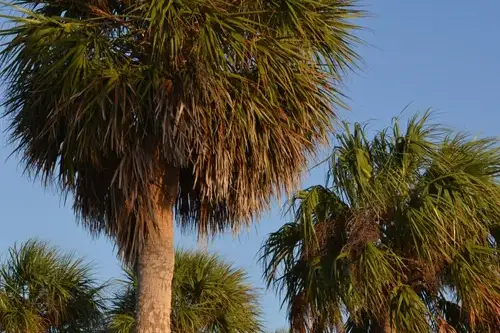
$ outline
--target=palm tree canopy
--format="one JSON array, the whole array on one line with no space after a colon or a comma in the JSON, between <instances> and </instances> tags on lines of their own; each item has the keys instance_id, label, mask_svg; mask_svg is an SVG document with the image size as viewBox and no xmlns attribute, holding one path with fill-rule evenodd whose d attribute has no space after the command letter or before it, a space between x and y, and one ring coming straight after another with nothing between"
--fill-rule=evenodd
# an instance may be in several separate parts
<instances>
[{"instance_id":1,"label":"palm tree canopy","mask_svg":"<svg viewBox=\"0 0 500 333\"><path fill-rule=\"evenodd\" d=\"M176 255L174 277L173 281L172 332L182 333L225 332L253 333L262 331L260 319L261 314L258 299L257 291L246 282L246 274L241 270L234 268L215 255L195 252L177 251ZM136 301L136 278L132 272L127 271L127 278L124 282L124 288L115 296L110 312L110 321L109 325L111 333L130 333L134 332L135 321L134 316Z\"/></svg>"},{"instance_id":2,"label":"palm tree canopy","mask_svg":"<svg viewBox=\"0 0 500 333\"><path fill-rule=\"evenodd\" d=\"M350 19L360 15L352 0L286 0L282 1L252 0L159 0L141 1L119 0L21 0L11 16L2 15L10 24L0 32L7 40L1 53L2 75L7 86L4 115L9 119L12 138L22 156L27 169L47 182L54 182L74 196L74 209L92 232L103 232L116 238L121 254L132 262L154 220L151 215L153 192L152 185L164 176L179 183L175 215L181 225L208 234L250 222L261 211L269 206L270 196L291 188L316 145L325 141L334 113L333 105L343 105L338 87L344 73L358 60L353 47L357 42Z\"/></svg>"},{"instance_id":3,"label":"palm tree canopy","mask_svg":"<svg viewBox=\"0 0 500 333\"><path fill-rule=\"evenodd\" d=\"M500 217L500 148L496 139L474 139L431 124L427 115L411 119L404 132L396 118L392 127L377 133L372 140L368 139L364 128L358 123L352 129L346 124L345 132L337 136L337 147L332 154L327 184L311 187L296 194L290 205L294 220L270 235L262 249L262 258L268 283L282 293L294 332L327 332L332 331L365 332L381 332L390 327L396 332L496 332L500 326L500 257L498 252Z\"/></svg>"},{"instance_id":4,"label":"palm tree canopy","mask_svg":"<svg viewBox=\"0 0 500 333\"><path fill-rule=\"evenodd\" d=\"M36 240L30 240L20 246L15 246L10 249L8 256L0 268L0 331L12 333L41 332L74 333L89 332L100 323L103 306L102 287L97 284L93 278L90 267L71 255L65 254L43 242Z\"/></svg>"}]
</instances>

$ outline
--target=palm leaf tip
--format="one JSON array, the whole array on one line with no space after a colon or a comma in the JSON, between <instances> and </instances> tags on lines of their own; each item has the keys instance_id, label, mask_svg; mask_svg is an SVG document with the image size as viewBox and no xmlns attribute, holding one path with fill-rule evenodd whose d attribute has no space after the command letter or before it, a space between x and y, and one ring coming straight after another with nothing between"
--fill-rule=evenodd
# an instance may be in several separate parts
<instances>
[{"instance_id":1,"label":"palm leaf tip","mask_svg":"<svg viewBox=\"0 0 500 333\"><path fill-rule=\"evenodd\" d=\"M359 14L352 1L304 1L288 0L283 3L255 1L171 1L157 0L147 3L128 1L23 1L24 10L15 6L7 28L0 30L7 42L1 50L2 76L8 85L3 112L8 120L11 137L28 171L48 182L55 182L74 196L74 208L83 223L93 232L106 234L116 238L122 256L132 262L151 227L154 185L167 178L178 184L176 207L177 221L184 227L206 235L247 225L270 205L270 198L292 190L309 157L318 145L326 141L336 111L344 106L339 88L343 73L358 60L354 48L357 43L351 18Z\"/></svg>"}]
</instances>

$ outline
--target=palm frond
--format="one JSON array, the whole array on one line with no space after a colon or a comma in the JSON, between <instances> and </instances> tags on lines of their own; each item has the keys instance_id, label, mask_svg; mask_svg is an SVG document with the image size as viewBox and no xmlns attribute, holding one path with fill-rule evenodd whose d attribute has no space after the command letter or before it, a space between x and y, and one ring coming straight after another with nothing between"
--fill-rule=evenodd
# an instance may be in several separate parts
<instances>
[{"instance_id":1,"label":"palm frond","mask_svg":"<svg viewBox=\"0 0 500 333\"><path fill-rule=\"evenodd\" d=\"M277 288L287 306L291 325L298 322L302 332L314 332L313 324L316 313L330 322L322 326L331 331L376 332L390 328L399 332L450 332L464 330L491 332L498 326L499 281L498 228L500 200L500 144L495 138L474 139L430 122L430 112L411 118L404 131L396 118L391 127L378 132L370 141L363 126L356 124L337 135L337 143L331 158L327 186L314 186L297 194L298 209L291 210L294 220L268 237L262 249L262 260L268 285ZM343 329L338 326L339 311L347 319ZM454 315L452 303L460 307L460 317ZM443 308L443 299L452 302Z\"/></svg>"},{"instance_id":2,"label":"palm frond","mask_svg":"<svg viewBox=\"0 0 500 333\"><path fill-rule=\"evenodd\" d=\"M239 332L246 333L261 331L260 312L257 299L258 293L246 281L246 275L242 270L236 269L217 256L180 250L176 252L176 258L173 283L172 332ZM135 315L136 282L134 274L130 271L125 270L126 278L120 291L114 298L109 315L109 331L116 333L132 333L135 327Z\"/></svg>"},{"instance_id":3,"label":"palm frond","mask_svg":"<svg viewBox=\"0 0 500 333\"><path fill-rule=\"evenodd\" d=\"M65 254L44 242L37 240L29 240L21 245L12 247L9 251L9 255L0 268L0 326L4 330L10 332L46 332L54 330L71 333L83 330L90 331L101 323L104 306L102 294L103 286L96 283L92 274L91 267L80 259L76 259L72 254Z\"/></svg>"},{"instance_id":4,"label":"palm frond","mask_svg":"<svg viewBox=\"0 0 500 333\"><path fill-rule=\"evenodd\" d=\"M284 1L156 0L147 2L125 1L24 0L11 7L13 15L3 17L9 24L0 33L6 41L0 54L2 77L8 87L3 104L12 139L28 172L74 196L74 208L82 223L93 233L104 233L116 239L121 254L130 264L134 261L144 239L156 224L152 215L154 184L179 183L175 211L180 225L206 236L229 228L236 232L270 206L272 196L291 191L317 145L325 143L337 110L345 107L340 87L344 72L354 67L359 59L354 50L359 41L355 36L353 19L363 15L352 1L288 0Z\"/></svg>"}]
</instances>

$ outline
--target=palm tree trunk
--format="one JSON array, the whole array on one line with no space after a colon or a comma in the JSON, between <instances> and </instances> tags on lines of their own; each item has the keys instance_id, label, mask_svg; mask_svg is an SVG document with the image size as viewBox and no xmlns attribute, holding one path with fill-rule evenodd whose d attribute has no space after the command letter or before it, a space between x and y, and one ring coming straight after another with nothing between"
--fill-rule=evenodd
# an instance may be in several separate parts
<instances>
[{"instance_id":1,"label":"palm tree trunk","mask_svg":"<svg viewBox=\"0 0 500 333\"><path fill-rule=\"evenodd\" d=\"M154 213L157 226L156 231L150 233L138 258L138 292L136 317L136 333L171 333L170 325L172 290L172 283L175 257L174 248L174 232L173 209L176 200L178 175L170 177L169 181L163 182L163 186L158 186L155 197L156 205Z\"/></svg>"},{"instance_id":2,"label":"palm tree trunk","mask_svg":"<svg viewBox=\"0 0 500 333\"><path fill-rule=\"evenodd\" d=\"M384 333L395 333L395 329L394 331L393 327L391 327L391 323L389 318L387 318L384 323Z\"/></svg>"},{"instance_id":3,"label":"palm tree trunk","mask_svg":"<svg viewBox=\"0 0 500 333\"><path fill-rule=\"evenodd\" d=\"M375 333L394 333L396 332L394 328L391 325L391 320L390 315L387 315L385 320L379 321L376 326L375 331Z\"/></svg>"}]
</instances>

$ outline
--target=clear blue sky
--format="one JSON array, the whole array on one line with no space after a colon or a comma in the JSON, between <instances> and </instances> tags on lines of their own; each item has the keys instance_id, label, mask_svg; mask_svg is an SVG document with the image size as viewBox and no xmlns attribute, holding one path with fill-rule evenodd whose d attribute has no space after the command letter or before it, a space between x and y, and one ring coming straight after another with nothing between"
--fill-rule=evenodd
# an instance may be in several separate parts
<instances>
[{"instance_id":1,"label":"clear blue sky","mask_svg":"<svg viewBox=\"0 0 500 333\"><path fill-rule=\"evenodd\" d=\"M362 4L372 13L372 17L362 20L367 29L359 35L368 43L359 50L365 61L361 71L349 77L345 90L350 98L351 112L341 112L339 117L353 121L372 121L372 129L389 124L391 117L399 114L408 103L412 103L406 113L410 114L431 107L439 112L434 119L475 135L497 136L500 117L500 21L497 16L500 11L500 0L485 0L473 2L468 0L424 0L418 1L360 0ZM0 136L0 221L2 225L0 236L0 253L13 243L34 236L49 240L64 249L73 250L95 263L100 277L106 279L120 276L120 269L111 244L104 239L92 240L82 228L76 225L69 204L65 206L57 194L47 190L23 177L16 158L11 158L4 164L11 147L6 147L6 138L3 132ZM235 239L230 235L222 236L209 247L215 250L237 266L247 270L251 280L256 286L265 288L260 278L262 270L256 260L257 252L267 234L275 230L284 222L280 214L280 206L276 204L271 213L264 217L255 228ZM267 328L272 329L285 325L286 314L280 308L279 300L270 291L261 299ZM324 181L324 168L318 168L304 177L304 186ZM177 245L187 248L196 246L192 236L181 236L177 233Z\"/></svg>"}]
</instances>

